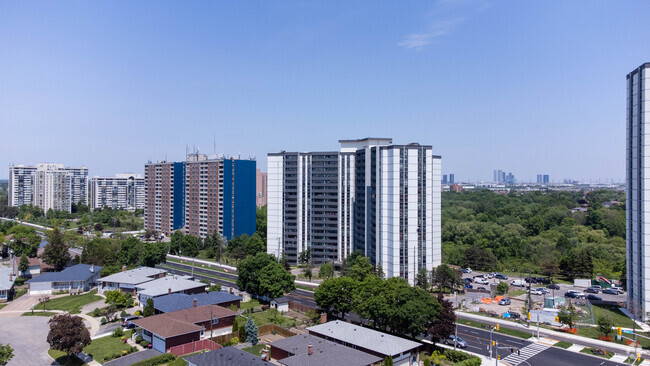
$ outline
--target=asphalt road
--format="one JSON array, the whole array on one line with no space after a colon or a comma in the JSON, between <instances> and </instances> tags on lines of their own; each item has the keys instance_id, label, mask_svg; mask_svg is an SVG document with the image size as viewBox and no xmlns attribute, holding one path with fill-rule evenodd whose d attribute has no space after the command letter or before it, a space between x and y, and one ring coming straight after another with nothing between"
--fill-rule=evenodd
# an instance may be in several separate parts
<instances>
[{"instance_id":1,"label":"asphalt road","mask_svg":"<svg viewBox=\"0 0 650 366\"><path fill-rule=\"evenodd\" d=\"M237 274L226 273L195 266L192 273L192 266L173 262L166 262L164 267L159 267L166 270L170 273L182 275L190 275L193 273L195 278L201 280L203 279L210 282L218 282L236 289L239 289L236 284ZM313 292L300 289L297 289L285 296L296 302L310 307L317 308L316 304L313 298ZM209 276L215 276L220 278L214 278ZM169 267L174 269L167 268Z\"/></svg>"},{"instance_id":2,"label":"asphalt road","mask_svg":"<svg viewBox=\"0 0 650 366\"><path fill-rule=\"evenodd\" d=\"M520 365L543 366L549 365L558 366L570 366L578 365L583 366L600 365L607 366L624 365L619 363L609 361L603 358L573 352L557 347L550 347L514 337L493 333L492 340L499 342L499 352L502 361L512 366ZM459 325L458 326L458 336L467 342L468 346L465 350L489 356L488 347L490 343L490 331ZM520 350L520 355L517 354L517 350ZM511 354L510 347L514 351ZM493 353L492 358L497 354Z\"/></svg>"}]
</instances>

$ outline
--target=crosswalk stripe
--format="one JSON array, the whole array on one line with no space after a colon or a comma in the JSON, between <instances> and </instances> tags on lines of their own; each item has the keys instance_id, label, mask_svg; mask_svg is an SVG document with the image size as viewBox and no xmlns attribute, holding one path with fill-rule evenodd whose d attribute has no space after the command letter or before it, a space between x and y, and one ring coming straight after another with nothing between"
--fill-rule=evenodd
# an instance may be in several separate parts
<instances>
[{"instance_id":1,"label":"crosswalk stripe","mask_svg":"<svg viewBox=\"0 0 650 366\"><path fill-rule=\"evenodd\" d=\"M550 347L540 344L533 343L519 350L519 354L515 353L511 353L511 354L502 359L502 361L510 365L515 366L534 356Z\"/></svg>"}]
</instances>

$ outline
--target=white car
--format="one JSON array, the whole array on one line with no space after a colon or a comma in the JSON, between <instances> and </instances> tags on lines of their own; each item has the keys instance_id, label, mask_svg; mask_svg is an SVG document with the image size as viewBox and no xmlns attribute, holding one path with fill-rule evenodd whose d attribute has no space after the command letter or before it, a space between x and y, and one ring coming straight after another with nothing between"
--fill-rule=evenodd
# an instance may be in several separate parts
<instances>
[{"instance_id":1,"label":"white car","mask_svg":"<svg viewBox=\"0 0 650 366\"><path fill-rule=\"evenodd\" d=\"M475 279L474 277L474 283L479 284L487 284L490 282L484 278L480 277L476 277Z\"/></svg>"},{"instance_id":2,"label":"white car","mask_svg":"<svg viewBox=\"0 0 650 366\"><path fill-rule=\"evenodd\" d=\"M530 292L531 295L543 295L543 292L541 290L537 289L531 289Z\"/></svg>"}]
</instances>

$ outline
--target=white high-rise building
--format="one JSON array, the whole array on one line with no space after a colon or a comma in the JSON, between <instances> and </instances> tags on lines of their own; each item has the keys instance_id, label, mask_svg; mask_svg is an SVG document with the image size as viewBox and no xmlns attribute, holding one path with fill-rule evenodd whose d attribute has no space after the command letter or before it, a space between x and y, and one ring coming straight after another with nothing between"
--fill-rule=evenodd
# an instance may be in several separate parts
<instances>
[{"instance_id":1,"label":"white high-rise building","mask_svg":"<svg viewBox=\"0 0 650 366\"><path fill-rule=\"evenodd\" d=\"M403 277L413 284L417 273L422 267L429 271L441 263L441 157L432 155L432 147L417 144L392 145L392 139L368 138L357 140L341 140L341 149L337 152L312 152L306 153L284 152L268 155L267 251L279 257L283 252L291 263L296 263L301 252L311 249L311 259L314 264L343 259L355 250L361 251L377 267L381 266L387 277Z\"/></svg>"},{"instance_id":2,"label":"white high-rise building","mask_svg":"<svg viewBox=\"0 0 650 366\"><path fill-rule=\"evenodd\" d=\"M650 309L650 130L646 130L646 122L650 121L650 63L645 63L627 75L627 134L626 165L626 206L627 278L628 309L634 312L638 318L644 321L648 320Z\"/></svg>"},{"instance_id":3,"label":"white high-rise building","mask_svg":"<svg viewBox=\"0 0 650 366\"><path fill-rule=\"evenodd\" d=\"M107 207L114 209L127 209L131 210L138 209L145 209L146 190L145 179L139 174L116 174L116 177L92 177L91 182L90 207L93 210Z\"/></svg>"},{"instance_id":4,"label":"white high-rise building","mask_svg":"<svg viewBox=\"0 0 650 366\"><path fill-rule=\"evenodd\" d=\"M77 203L87 204L88 174L88 169L84 167L78 168L68 168L60 164L43 163L32 166L17 165L9 167L9 204L16 207L26 204L32 204L41 208L45 213L50 209L70 212L72 203Z\"/></svg>"}]
</instances>

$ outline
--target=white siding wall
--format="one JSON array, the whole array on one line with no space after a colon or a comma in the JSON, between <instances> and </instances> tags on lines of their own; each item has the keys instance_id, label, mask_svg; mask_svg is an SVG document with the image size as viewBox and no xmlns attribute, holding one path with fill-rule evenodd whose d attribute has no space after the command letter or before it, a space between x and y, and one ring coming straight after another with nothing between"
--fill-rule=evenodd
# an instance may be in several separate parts
<instances>
[{"instance_id":1,"label":"white siding wall","mask_svg":"<svg viewBox=\"0 0 650 366\"><path fill-rule=\"evenodd\" d=\"M282 252L281 246L282 242L283 222L283 156L268 156L268 182L267 193L268 197L267 206L267 253L277 256Z\"/></svg>"},{"instance_id":2,"label":"white siding wall","mask_svg":"<svg viewBox=\"0 0 650 366\"><path fill-rule=\"evenodd\" d=\"M441 185L441 158L436 157L432 159L432 168L433 176L431 200L430 199L432 206L430 211L427 207L427 212L432 212L431 213L431 229L432 233L431 238L431 244L432 248L431 252L431 259L432 267L436 267L441 264Z\"/></svg>"}]
</instances>

